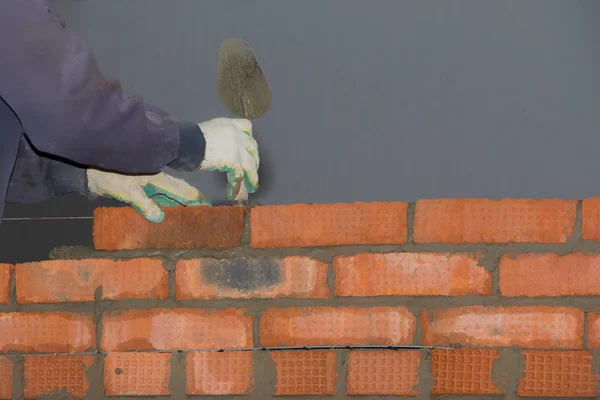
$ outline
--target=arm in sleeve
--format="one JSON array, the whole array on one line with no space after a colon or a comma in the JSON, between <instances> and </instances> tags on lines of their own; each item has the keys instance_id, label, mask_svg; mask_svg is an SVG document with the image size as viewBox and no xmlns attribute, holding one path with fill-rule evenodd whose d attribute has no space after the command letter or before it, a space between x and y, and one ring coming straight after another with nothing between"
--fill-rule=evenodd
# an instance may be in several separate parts
<instances>
[{"instance_id":1,"label":"arm in sleeve","mask_svg":"<svg viewBox=\"0 0 600 400\"><path fill-rule=\"evenodd\" d=\"M18 117L31 144L40 152L66 159L82 165L125 173L155 173L171 163L179 169L189 169L201 163L205 146L203 134L187 138L188 145L180 150L181 125L166 112L143 102L139 97L124 93L118 81L105 79L94 56L49 7L46 0L0 0L0 52L3 56L0 65L0 95L10 106Z\"/></svg>"}]
</instances>

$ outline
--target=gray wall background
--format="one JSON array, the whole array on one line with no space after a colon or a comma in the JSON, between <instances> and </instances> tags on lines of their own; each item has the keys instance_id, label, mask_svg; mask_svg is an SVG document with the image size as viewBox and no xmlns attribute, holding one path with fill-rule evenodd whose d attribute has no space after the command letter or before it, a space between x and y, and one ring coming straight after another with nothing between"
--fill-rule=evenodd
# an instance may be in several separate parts
<instances>
[{"instance_id":1,"label":"gray wall background","mask_svg":"<svg viewBox=\"0 0 600 400\"><path fill-rule=\"evenodd\" d=\"M435 197L553 197L575 199L599 196L600 100L600 1L551 0L507 1L458 0L448 1L368 0L53 0L56 10L97 55L106 74L121 80L125 88L187 120L196 121L230 115L217 99L215 85L217 47L225 37L242 37L251 44L270 80L274 100L268 113L254 122L261 153L261 190L252 198L264 204L319 203L389 200L411 201ZM90 213L94 206L75 196L52 200L42 205L9 207L7 213L23 215ZM224 200L225 179L218 173L179 174L218 202ZM3 224L0 228L0 261L5 257L6 238L18 236L17 230L39 232L53 222L34 222ZM88 222L67 222L56 225L89 237ZM90 244L70 236L53 238L61 244ZM48 238L38 240L49 248Z\"/></svg>"}]
</instances>

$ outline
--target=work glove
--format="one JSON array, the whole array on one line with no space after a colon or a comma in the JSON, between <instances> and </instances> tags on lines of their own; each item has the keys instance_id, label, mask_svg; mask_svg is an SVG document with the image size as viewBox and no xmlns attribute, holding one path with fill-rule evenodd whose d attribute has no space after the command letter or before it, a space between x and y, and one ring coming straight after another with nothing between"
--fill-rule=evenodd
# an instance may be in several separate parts
<instances>
[{"instance_id":1,"label":"work glove","mask_svg":"<svg viewBox=\"0 0 600 400\"><path fill-rule=\"evenodd\" d=\"M87 179L88 189L91 195L109 197L130 205L144 216L148 220L156 223L163 222L164 214L159 205L174 206L181 205L188 206L211 205L211 203L204 194L181 179L175 178L162 172L154 175L124 175L92 169L87 169Z\"/></svg>"},{"instance_id":2,"label":"work glove","mask_svg":"<svg viewBox=\"0 0 600 400\"><path fill-rule=\"evenodd\" d=\"M260 161L257 142L253 137L251 120L245 119L216 118L209 121L200 123L198 125L204 136L206 144L204 158L199 169L203 170L227 172L227 182L226 195L229 200L245 197L249 193L253 193L259 188L258 170Z\"/></svg>"}]
</instances>

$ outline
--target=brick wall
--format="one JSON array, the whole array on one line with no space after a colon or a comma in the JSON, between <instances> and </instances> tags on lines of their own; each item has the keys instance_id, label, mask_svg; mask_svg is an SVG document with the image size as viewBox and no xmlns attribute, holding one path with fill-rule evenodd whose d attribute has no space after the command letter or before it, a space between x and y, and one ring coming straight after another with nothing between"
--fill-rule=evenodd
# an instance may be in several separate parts
<instances>
[{"instance_id":1,"label":"brick wall","mask_svg":"<svg viewBox=\"0 0 600 400\"><path fill-rule=\"evenodd\" d=\"M0 398L71 396L97 399L114 396L163 396L173 398L219 395L240 395L244 398L265 399L274 396L404 396L467 399L537 397L596 398L600 363L600 200L592 199L581 202L553 200L430 200L409 204L400 202L286 206L167 208L165 222L151 225L130 208L102 208L95 211L94 232L95 249L59 248L44 262L0 266ZM214 352L219 349L240 349L264 346L351 346L343 349ZM394 347L389 349L357 348L374 345ZM401 346L427 346L432 348L405 348Z\"/></svg>"}]
</instances>

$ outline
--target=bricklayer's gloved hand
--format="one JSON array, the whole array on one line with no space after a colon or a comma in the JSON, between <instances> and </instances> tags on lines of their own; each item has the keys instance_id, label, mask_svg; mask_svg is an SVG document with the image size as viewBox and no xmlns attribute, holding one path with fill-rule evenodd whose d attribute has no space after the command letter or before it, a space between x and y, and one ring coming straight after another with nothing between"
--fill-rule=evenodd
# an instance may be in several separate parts
<instances>
[{"instance_id":1,"label":"bricklayer's gloved hand","mask_svg":"<svg viewBox=\"0 0 600 400\"><path fill-rule=\"evenodd\" d=\"M179 205L191 206L206 205L212 204L204 194L182 180L168 175L162 172L154 175L124 175L92 169L87 169L87 181L89 192L93 195L113 198L128 204L138 211L149 221L159 223L164 219L164 213L158 205L174 206Z\"/></svg>"},{"instance_id":2,"label":"bricklayer's gloved hand","mask_svg":"<svg viewBox=\"0 0 600 400\"><path fill-rule=\"evenodd\" d=\"M205 141L205 148L203 159L200 165L196 167L178 169L192 170L196 169L212 171L219 171L227 173L228 184L226 190L227 199L237 199L246 200L247 193L253 193L257 190L259 185L258 170L260 161L257 142L253 137L251 120L244 119L216 118L211 120L197 124ZM187 139L190 135L190 129L182 129L181 151L180 160L188 158L184 153L188 149L194 148L194 144L187 144L193 140ZM181 162L176 160L170 166L178 166Z\"/></svg>"}]
</instances>

